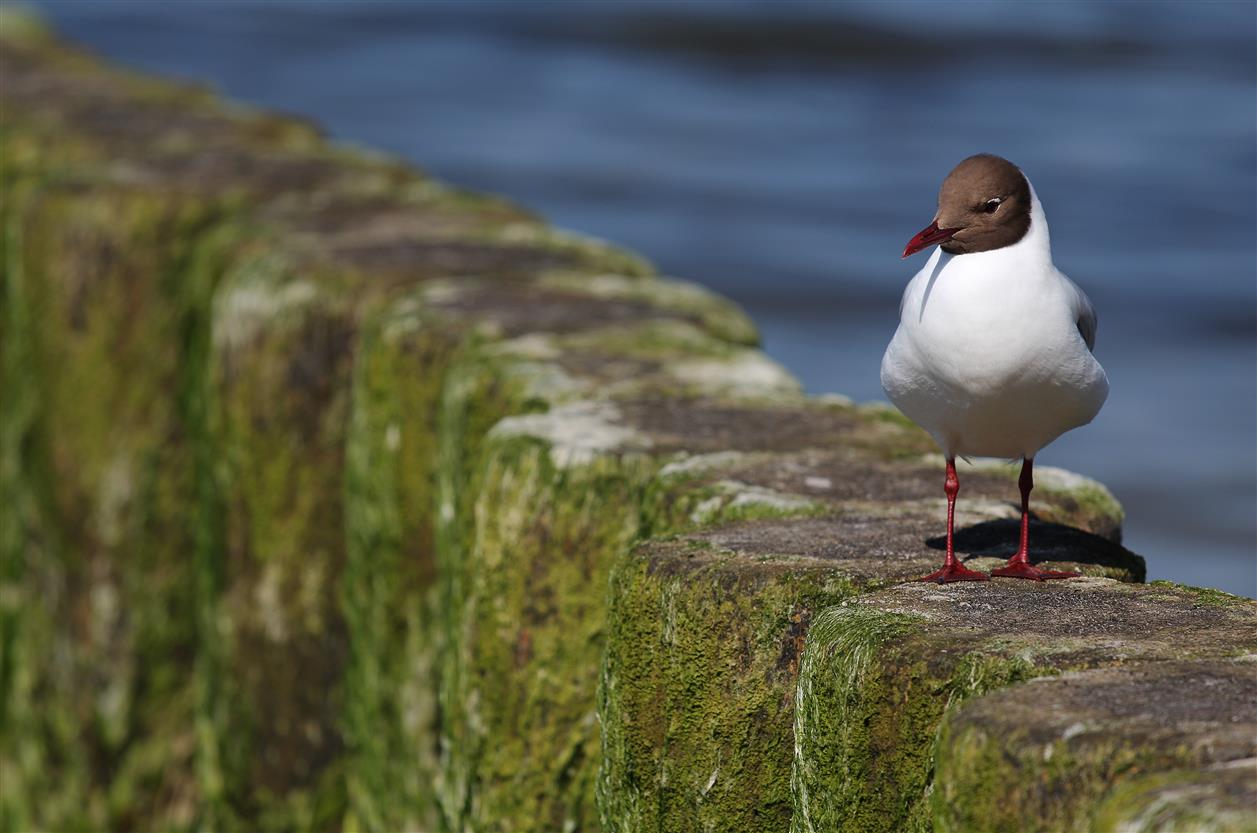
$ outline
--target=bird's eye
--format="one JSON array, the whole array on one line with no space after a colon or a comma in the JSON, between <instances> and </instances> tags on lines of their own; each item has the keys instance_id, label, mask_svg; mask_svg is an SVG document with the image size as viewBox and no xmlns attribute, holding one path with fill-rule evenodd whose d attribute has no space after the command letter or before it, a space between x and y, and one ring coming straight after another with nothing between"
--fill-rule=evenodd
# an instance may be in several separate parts
<instances>
[{"instance_id":1,"label":"bird's eye","mask_svg":"<svg viewBox=\"0 0 1257 833\"><path fill-rule=\"evenodd\" d=\"M982 210L988 214L994 213L999 207L1002 201L998 198L992 198L985 203Z\"/></svg>"}]
</instances>

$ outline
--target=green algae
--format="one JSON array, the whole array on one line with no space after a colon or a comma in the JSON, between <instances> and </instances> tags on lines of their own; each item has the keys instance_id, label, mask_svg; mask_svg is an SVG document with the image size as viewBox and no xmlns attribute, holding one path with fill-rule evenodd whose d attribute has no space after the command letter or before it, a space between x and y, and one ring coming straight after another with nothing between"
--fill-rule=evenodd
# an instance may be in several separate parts
<instances>
[{"instance_id":1,"label":"green algae","mask_svg":"<svg viewBox=\"0 0 1257 833\"><path fill-rule=\"evenodd\" d=\"M0 7L0 39L11 42L20 42L30 44L50 43L52 36L51 32L38 15L18 3Z\"/></svg>"},{"instance_id":2,"label":"green algae","mask_svg":"<svg viewBox=\"0 0 1257 833\"><path fill-rule=\"evenodd\" d=\"M836 829L865 829L864 824L896 825L906 814L901 811L897 817L880 816L867 808L866 788L870 770L886 763L898 750L880 736L897 735L874 721L878 699L897 696L897 691L886 692L878 677L877 661L883 648L910 633L919 620L907 615L874 613L860 608L838 607L820 612L813 623L802 658L795 697L792 832L799 833Z\"/></svg>"},{"instance_id":3,"label":"green algae","mask_svg":"<svg viewBox=\"0 0 1257 833\"><path fill-rule=\"evenodd\" d=\"M1195 833L1256 833L1257 815L1253 810L1255 772L1251 760L1209 769L1184 769L1133 777L1116 787L1096 809L1091 829L1099 833L1175 833L1189 830Z\"/></svg>"},{"instance_id":4,"label":"green algae","mask_svg":"<svg viewBox=\"0 0 1257 833\"><path fill-rule=\"evenodd\" d=\"M354 367L353 406L347 442L345 487L347 558L343 591L350 655L346 671L345 728L348 751L348 796L353 828L368 831L435 829L437 818L433 780L437 773L435 596L436 588L435 521L437 452L435 423L446 370L453 348L448 335L417 313L408 299L390 305L368 320Z\"/></svg>"},{"instance_id":5,"label":"green algae","mask_svg":"<svg viewBox=\"0 0 1257 833\"><path fill-rule=\"evenodd\" d=\"M131 826L139 819L160 820L171 829L189 828L205 811L197 769L197 675L190 658L197 653L197 567L188 558L205 526L194 513L199 480L194 439L200 425L191 394L195 373L188 370L203 344L206 283L232 251L237 234L231 208L162 198L131 189L98 190L89 196L46 180L6 219L6 311L17 320L4 356L23 357L20 369L10 365L7 389L29 404L4 421L17 436L5 466L23 499L21 556L6 556L14 591L42 588L39 599L6 616L4 700L21 730L7 770L17 788L3 797L1 815L21 826ZM48 666L39 659L53 653L65 660ZM51 794L61 800L30 803L33 796ZM89 261L81 258L89 250L105 256ZM132 298L145 298L137 314Z\"/></svg>"},{"instance_id":6,"label":"green algae","mask_svg":"<svg viewBox=\"0 0 1257 833\"><path fill-rule=\"evenodd\" d=\"M570 460L555 457L549 444L523 434L492 432L486 415L535 411L541 406L520 381L501 371L502 359L475 353L451 369L443 413L439 548L446 620L441 670L443 761L441 800L447 827L509 830L590 829L594 822L592 773L599 755L594 696L601 645L602 594L610 559L637 535L640 491L654 465L645 459L597 453Z\"/></svg>"},{"instance_id":7,"label":"green algae","mask_svg":"<svg viewBox=\"0 0 1257 833\"><path fill-rule=\"evenodd\" d=\"M50 762L74 728L73 718L59 702L42 711L35 707L49 685L40 659L56 638L56 622L47 607L39 603L39 578L53 573L60 545L55 525L49 522L52 502L51 464L47 438L42 421L43 391L34 381L38 376L38 316L31 306L31 289L26 267L25 218L41 183L38 171L16 172L10 163L11 135L0 133L0 162L5 198L0 204L3 249L0 255L0 379L4 392L4 407L0 409L0 543L0 768L7 776L0 779L0 827L6 830L24 829L42 820L34 797L54 792ZM85 792L82 773L65 768L56 783L71 802ZM75 810L69 802L58 802L46 812L49 818L64 818Z\"/></svg>"},{"instance_id":8,"label":"green algae","mask_svg":"<svg viewBox=\"0 0 1257 833\"><path fill-rule=\"evenodd\" d=\"M480 749L478 702L465 696L473 670L467 661L471 653L474 610L468 596L474 568L470 558L474 532L474 480L476 468L482 459L484 439L500 413L526 408L520 385L495 372L478 350L484 347L472 341L464 355L449 366L437 416L436 541L437 577L437 617L436 641L439 729L438 771L434 783L441 824L445 829L462 830L472 826Z\"/></svg>"},{"instance_id":9,"label":"green algae","mask_svg":"<svg viewBox=\"0 0 1257 833\"><path fill-rule=\"evenodd\" d=\"M970 726L956 732L947 724L939 737L939 767L950 775L933 795L933 829L940 831L988 830L993 832L1095 830L1091 813L1111 791L1132 773L1160 770L1177 757L1186 757L1185 750L1170 746L1131 746L1119 734L1072 750L1063 741L1027 742L1036 727L1032 725L994 740ZM1009 759L1031 756L1026 767L1013 768Z\"/></svg>"},{"instance_id":10,"label":"green algae","mask_svg":"<svg viewBox=\"0 0 1257 833\"><path fill-rule=\"evenodd\" d=\"M210 379L217 405L214 436L222 494L221 595L217 613L222 640L221 683L224 735L232 738L229 760L223 761L225 800L241 818L270 818L272 826L321 827L344 815L344 778L337 777L344 746L341 719L348 636L339 597L344 567L344 460L356 319L353 307L337 289L335 274L326 290L318 274L303 274L299 285L281 260L259 254L249 265L226 276L216 292Z\"/></svg>"},{"instance_id":11,"label":"green algae","mask_svg":"<svg viewBox=\"0 0 1257 833\"><path fill-rule=\"evenodd\" d=\"M1191 586L1164 580L1157 580L1149 583L1149 587L1164 588L1188 593L1202 606L1225 608L1239 607L1251 604L1251 600L1215 589Z\"/></svg>"},{"instance_id":12,"label":"green algae","mask_svg":"<svg viewBox=\"0 0 1257 833\"><path fill-rule=\"evenodd\" d=\"M916 636L927 620L917 615L876 610L853 604L819 613L808 636L796 697L792 832L799 833L827 830L871 831L924 830L930 827L925 801L931 788L935 732L944 713L968 696L1044 673L1020 656L1006 657L970 652L938 665L916 646Z\"/></svg>"},{"instance_id":13,"label":"green algae","mask_svg":"<svg viewBox=\"0 0 1257 833\"><path fill-rule=\"evenodd\" d=\"M1013 688L976 699L948 717L941 728L933 812L936 830L1090 830L1112 826L1098 821L1110 808L1140 829L1169 823L1191 804L1202 818L1229 813L1237 804L1251 803L1254 788L1252 758L1257 711L1251 693L1253 674L1250 660L1213 660L1150 662L1117 669L1099 668Z\"/></svg>"},{"instance_id":14,"label":"green algae","mask_svg":"<svg viewBox=\"0 0 1257 833\"><path fill-rule=\"evenodd\" d=\"M681 557L652 555L649 546L617 562L611 577L611 596L599 699L603 760L597 782L603 830L785 830L791 814L790 782L794 685L803 640L812 612L855 593L850 583L834 578L824 566L771 559L749 560L694 550Z\"/></svg>"}]
</instances>

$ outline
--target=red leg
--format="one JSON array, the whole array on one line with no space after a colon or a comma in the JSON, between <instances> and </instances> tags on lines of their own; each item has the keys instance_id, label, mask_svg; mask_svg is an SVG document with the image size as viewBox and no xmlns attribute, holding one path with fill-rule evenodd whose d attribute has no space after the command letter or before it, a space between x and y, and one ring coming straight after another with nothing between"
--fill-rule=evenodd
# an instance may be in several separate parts
<instances>
[{"instance_id":1,"label":"red leg","mask_svg":"<svg viewBox=\"0 0 1257 833\"><path fill-rule=\"evenodd\" d=\"M959 484L954 462L954 458L948 458L946 466L945 491L948 503L947 520L946 554L944 566L939 570L918 580L935 582L940 584L957 581L984 581L990 579L987 574L966 568L955 556L953 539L954 527L954 513L955 501L959 491Z\"/></svg>"},{"instance_id":2,"label":"red leg","mask_svg":"<svg viewBox=\"0 0 1257 833\"><path fill-rule=\"evenodd\" d=\"M1028 555L1029 498L1033 485L1033 458L1025 458L1019 480L1022 511L1019 548L1005 567L992 571L991 576L1041 580L1075 577L1082 574L1074 572L1041 570L1030 564Z\"/></svg>"}]
</instances>

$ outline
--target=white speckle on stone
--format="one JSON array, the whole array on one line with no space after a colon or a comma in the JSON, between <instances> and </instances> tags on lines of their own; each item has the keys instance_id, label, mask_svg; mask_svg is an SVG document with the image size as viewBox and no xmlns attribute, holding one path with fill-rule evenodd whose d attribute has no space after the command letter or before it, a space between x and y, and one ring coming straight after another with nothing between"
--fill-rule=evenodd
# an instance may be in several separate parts
<instances>
[{"instance_id":1,"label":"white speckle on stone","mask_svg":"<svg viewBox=\"0 0 1257 833\"><path fill-rule=\"evenodd\" d=\"M701 794L705 797L715 784L719 773L719 764L711 774L705 785L701 790Z\"/></svg>"},{"instance_id":2,"label":"white speckle on stone","mask_svg":"<svg viewBox=\"0 0 1257 833\"><path fill-rule=\"evenodd\" d=\"M560 349L555 345L553 335L545 333L530 333L504 341L492 348L494 353L536 360L549 360L558 359L561 355Z\"/></svg>"},{"instance_id":3,"label":"white speckle on stone","mask_svg":"<svg viewBox=\"0 0 1257 833\"><path fill-rule=\"evenodd\" d=\"M662 309L687 310L701 310L729 304L726 300L697 283L675 278L642 279L611 273L589 276L578 273L554 273L542 279L541 284L545 286L579 292L603 299L644 301Z\"/></svg>"},{"instance_id":4,"label":"white speckle on stone","mask_svg":"<svg viewBox=\"0 0 1257 833\"><path fill-rule=\"evenodd\" d=\"M1104 589L1125 589L1124 583L1120 582L1115 579L1091 576L1079 576L1081 577L1071 578L1059 583L1059 586L1063 586L1081 590L1106 588Z\"/></svg>"},{"instance_id":5,"label":"white speckle on stone","mask_svg":"<svg viewBox=\"0 0 1257 833\"><path fill-rule=\"evenodd\" d=\"M1252 768L1257 770L1257 757L1248 757L1226 761L1216 762L1207 768L1212 771L1220 771L1232 769L1241 769Z\"/></svg>"},{"instance_id":6,"label":"white speckle on stone","mask_svg":"<svg viewBox=\"0 0 1257 833\"><path fill-rule=\"evenodd\" d=\"M1087 731L1087 726L1081 722L1076 722L1069 725L1063 732L1061 737L1063 741L1068 741L1074 737Z\"/></svg>"},{"instance_id":7,"label":"white speckle on stone","mask_svg":"<svg viewBox=\"0 0 1257 833\"><path fill-rule=\"evenodd\" d=\"M111 458L103 474L98 495L97 526L102 542L110 546L116 545L121 537L125 512L133 497L134 491L134 481L130 455L120 452Z\"/></svg>"},{"instance_id":8,"label":"white speckle on stone","mask_svg":"<svg viewBox=\"0 0 1257 833\"><path fill-rule=\"evenodd\" d=\"M956 509L956 522L957 528L987 520L1008 519L1020 519L1020 509L1011 502L1005 502L989 499L975 498L965 502L958 502ZM946 498L936 500L938 504L945 507Z\"/></svg>"},{"instance_id":9,"label":"white speckle on stone","mask_svg":"<svg viewBox=\"0 0 1257 833\"><path fill-rule=\"evenodd\" d=\"M785 514L807 511L815 508L819 505L805 497L781 492L732 480L723 480L713 484L718 494L708 498L697 505L691 514L691 520L696 523L706 523L723 511L758 509Z\"/></svg>"},{"instance_id":10,"label":"white speckle on stone","mask_svg":"<svg viewBox=\"0 0 1257 833\"><path fill-rule=\"evenodd\" d=\"M708 498L698 504L692 512L690 517L691 521L697 524L704 524L716 515L724 504L725 497L717 495Z\"/></svg>"},{"instance_id":11,"label":"white speckle on stone","mask_svg":"<svg viewBox=\"0 0 1257 833\"><path fill-rule=\"evenodd\" d=\"M727 450L711 453L694 455L670 462L661 469L659 474L661 478L668 478L682 476L694 476L715 469L728 467L737 464L747 456L741 452Z\"/></svg>"},{"instance_id":12,"label":"white speckle on stone","mask_svg":"<svg viewBox=\"0 0 1257 833\"><path fill-rule=\"evenodd\" d=\"M546 229L533 222L514 222L503 226L498 233L498 239L504 242L539 242L547 237Z\"/></svg>"},{"instance_id":13,"label":"white speckle on stone","mask_svg":"<svg viewBox=\"0 0 1257 833\"><path fill-rule=\"evenodd\" d=\"M477 336L486 341L496 341L501 339L505 332L503 325L500 321L489 318L475 320L472 330Z\"/></svg>"},{"instance_id":14,"label":"white speckle on stone","mask_svg":"<svg viewBox=\"0 0 1257 833\"><path fill-rule=\"evenodd\" d=\"M489 437L502 438L517 436L534 437L550 444L550 456L555 465L561 468L586 464L605 453L624 450L644 450L650 446L649 439L630 428L619 423L620 414L611 403L578 401L560 405L545 413L515 416L502 419L489 432Z\"/></svg>"},{"instance_id":15,"label":"white speckle on stone","mask_svg":"<svg viewBox=\"0 0 1257 833\"><path fill-rule=\"evenodd\" d=\"M762 487L745 484L735 481L722 481L717 485L735 494L728 508L761 507L786 512L794 510L805 510L817 505L808 498L779 492Z\"/></svg>"},{"instance_id":16,"label":"white speckle on stone","mask_svg":"<svg viewBox=\"0 0 1257 833\"><path fill-rule=\"evenodd\" d=\"M827 477L809 476L805 478L805 485L811 489L821 491L831 490L833 486L832 480Z\"/></svg>"},{"instance_id":17,"label":"white speckle on stone","mask_svg":"<svg viewBox=\"0 0 1257 833\"><path fill-rule=\"evenodd\" d=\"M587 390L589 385L571 376L556 364L548 361L534 361L518 360L508 364L504 372L504 376L522 384L526 396L551 402L563 399L571 399Z\"/></svg>"},{"instance_id":18,"label":"white speckle on stone","mask_svg":"<svg viewBox=\"0 0 1257 833\"><path fill-rule=\"evenodd\" d=\"M1035 466L1034 475L1037 485L1060 490L1072 490L1084 487L1100 485L1095 481L1079 474L1061 468L1046 466Z\"/></svg>"},{"instance_id":19,"label":"white speckle on stone","mask_svg":"<svg viewBox=\"0 0 1257 833\"><path fill-rule=\"evenodd\" d=\"M254 283L230 287L217 298L214 312L213 341L216 348L237 349L247 344L272 320L286 311L310 302L318 295L315 286L302 280L278 284L259 281Z\"/></svg>"},{"instance_id":20,"label":"white speckle on stone","mask_svg":"<svg viewBox=\"0 0 1257 833\"><path fill-rule=\"evenodd\" d=\"M671 368L672 375L684 382L709 392L749 396L794 396L802 393L801 383L780 365L759 351L747 350L725 359L707 359L679 362Z\"/></svg>"},{"instance_id":21,"label":"white speckle on stone","mask_svg":"<svg viewBox=\"0 0 1257 833\"><path fill-rule=\"evenodd\" d=\"M113 582L107 578L103 580L97 579L90 590L91 628L91 637L96 646L109 645L118 621L120 607L118 591Z\"/></svg>"},{"instance_id":22,"label":"white speckle on stone","mask_svg":"<svg viewBox=\"0 0 1257 833\"><path fill-rule=\"evenodd\" d=\"M418 297L414 295L409 295L394 300L390 303L381 327L381 335L388 340L395 340L403 336L414 334L420 330L422 324L421 305Z\"/></svg>"},{"instance_id":23,"label":"white speckle on stone","mask_svg":"<svg viewBox=\"0 0 1257 833\"><path fill-rule=\"evenodd\" d=\"M617 274L605 273L592 276L558 275L550 276L543 280L542 284L564 289L575 289L599 298L614 299L630 297L640 290L641 280Z\"/></svg>"},{"instance_id":24,"label":"white speckle on stone","mask_svg":"<svg viewBox=\"0 0 1257 833\"><path fill-rule=\"evenodd\" d=\"M401 436L400 430L397 424L393 423L388 425L385 431L384 438L386 448L391 452L395 452L400 448Z\"/></svg>"},{"instance_id":25,"label":"white speckle on stone","mask_svg":"<svg viewBox=\"0 0 1257 833\"><path fill-rule=\"evenodd\" d=\"M1090 478L1064 469L1047 466L1035 466L1034 477L1037 485L1049 490L1067 492L1085 491L1102 494L1120 513L1120 505L1109 489L1099 482Z\"/></svg>"},{"instance_id":26,"label":"white speckle on stone","mask_svg":"<svg viewBox=\"0 0 1257 833\"><path fill-rule=\"evenodd\" d=\"M465 294L464 288L457 283L450 281L434 281L423 285L422 296L425 302L436 305L453 303Z\"/></svg>"},{"instance_id":27,"label":"white speckle on stone","mask_svg":"<svg viewBox=\"0 0 1257 833\"><path fill-rule=\"evenodd\" d=\"M278 565L273 562L264 566L261 578L254 592L254 599L258 616L263 629L269 639L275 642L286 641L288 631L281 607L281 571Z\"/></svg>"},{"instance_id":28,"label":"white speckle on stone","mask_svg":"<svg viewBox=\"0 0 1257 833\"><path fill-rule=\"evenodd\" d=\"M313 743L318 743L321 739L323 735L323 731L318 722L311 720L302 722L302 732L305 736L307 740Z\"/></svg>"}]
</instances>

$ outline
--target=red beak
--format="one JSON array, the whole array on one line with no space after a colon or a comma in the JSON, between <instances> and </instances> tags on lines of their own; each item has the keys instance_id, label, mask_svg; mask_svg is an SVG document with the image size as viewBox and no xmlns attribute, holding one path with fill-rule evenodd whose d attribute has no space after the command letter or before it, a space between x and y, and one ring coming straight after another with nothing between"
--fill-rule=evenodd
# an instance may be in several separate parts
<instances>
[{"instance_id":1,"label":"red beak","mask_svg":"<svg viewBox=\"0 0 1257 833\"><path fill-rule=\"evenodd\" d=\"M957 228L940 229L936 221L913 237L908 243L901 258L905 258L934 244L943 242L949 239L961 229Z\"/></svg>"}]
</instances>

